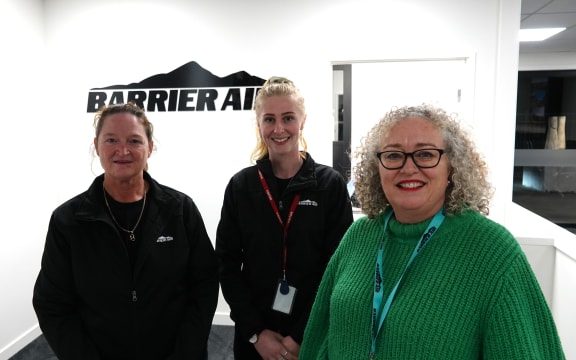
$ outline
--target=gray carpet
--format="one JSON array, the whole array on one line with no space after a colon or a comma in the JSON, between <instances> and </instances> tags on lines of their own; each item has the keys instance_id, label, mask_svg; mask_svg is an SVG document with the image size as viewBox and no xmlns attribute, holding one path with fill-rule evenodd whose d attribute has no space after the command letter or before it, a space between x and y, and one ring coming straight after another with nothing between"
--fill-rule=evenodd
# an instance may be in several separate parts
<instances>
[{"instance_id":1,"label":"gray carpet","mask_svg":"<svg viewBox=\"0 0 576 360\"><path fill-rule=\"evenodd\" d=\"M232 326L213 325L208 344L208 360L232 360L233 358L232 349L234 330ZM58 360L45 340L43 336L40 336L19 352L9 359L11 360Z\"/></svg>"}]
</instances>

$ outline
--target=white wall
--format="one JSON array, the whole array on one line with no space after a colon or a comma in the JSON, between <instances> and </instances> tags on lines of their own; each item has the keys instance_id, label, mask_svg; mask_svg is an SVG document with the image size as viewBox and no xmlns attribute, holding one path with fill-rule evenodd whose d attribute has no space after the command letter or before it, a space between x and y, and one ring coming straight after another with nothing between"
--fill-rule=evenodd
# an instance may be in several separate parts
<instances>
[{"instance_id":1,"label":"white wall","mask_svg":"<svg viewBox=\"0 0 576 360\"><path fill-rule=\"evenodd\" d=\"M564 236L557 237L555 241L556 253L556 260L554 276L554 289L552 309L555 316L558 329L564 348L567 360L576 358L575 328L576 320L576 310L574 306L576 299L576 240L574 235L565 234Z\"/></svg>"},{"instance_id":2,"label":"white wall","mask_svg":"<svg viewBox=\"0 0 576 360\"><path fill-rule=\"evenodd\" d=\"M517 30L519 26L520 0L435 0L409 0L403 1L361 0L353 2L345 0L296 0L291 2L226 0L194 2L173 0L156 1L70 0L6 0L0 7L0 24L11 24L0 36L9 54L15 55L0 67L10 84L1 97L7 117L1 158L5 169L3 180L2 226L6 235L0 240L2 305L0 309L0 359L6 359L39 332L31 304L31 291L39 265L48 218L54 207L87 187L99 170L97 159L91 164L89 148L93 135L91 125L92 115L86 113L86 99L89 88L140 81L148 76L170 71L190 61L196 61L216 75L222 76L242 70L263 78L273 75L287 75L300 86L308 101L308 119L305 131L311 153L317 161L331 165L333 132L332 99L332 64L339 61L422 57L452 54L455 50L475 55L474 99L471 120L491 168L493 181L498 190L491 216L504 223L511 199L516 87L518 64ZM214 237L225 183L234 172L247 165L253 141L252 114L247 112L240 116L214 115L203 117L190 116L186 125L180 117L171 125L169 114L149 114L156 128L158 150L151 159L150 172L157 180L187 193L195 199L205 219L210 236ZM221 299L215 323L229 323L226 304ZM40 97L35 93L44 87L47 91ZM47 49L44 55L40 35Z\"/></svg>"},{"instance_id":3,"label":"white wall","mask_svg":"<svg viewBox=\"0 0 576 360\"><path fill-rule=\"evenodd\" d=\"M0 1L0 100L2 131L2 139L0 143L0 166L1 170L0 189L0 228L3 234L0 239L0 358L11 354L11 350L23 346L35 337L30 333L37 321L31 307L32 285L37 273L37 265L42 249L42 239L46 234L47 217L54 202L54 196L57 186L51 163L47 161L51 156L52 144L66 139L59 139L54 127L58 125L58 115L46 111L43 64L44 52L42 33L43 26L41 0Z\"/></svg>"},{"instance_id":4,"label":"white wall","mask_svg":"<svg viewBox=\"0 0 576 360\"><path fill-rule=\"evenodd\" d=\"M562 228L516 204L512 203L507 217L506 226L518 239L527 255L539 281L553 313L567 359L576 359L576 343L573 341L575 337L576 311L574 307L576 300L576 235Z\"/></svg>"}]
</instances>

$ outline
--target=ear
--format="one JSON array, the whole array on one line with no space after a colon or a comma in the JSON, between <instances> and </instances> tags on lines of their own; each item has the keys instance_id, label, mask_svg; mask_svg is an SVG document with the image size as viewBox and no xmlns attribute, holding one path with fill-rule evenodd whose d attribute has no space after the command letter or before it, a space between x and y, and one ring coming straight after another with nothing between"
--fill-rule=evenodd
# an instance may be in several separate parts
<instances>
[{"instance_id":1,"label":"ear","mask_svg":"<svg viewBox=\"0 0 576 360\"><path fill-rule=\"evenodd\" d=\"M96 154L99 156L98 147L98 142L96 136L93 141L94 146Z\"/></svg>"},{"instance_id":2,"label":"ear","mask_svg":"<svg viewBox=\"0 0 576 360\"><path fill-rule=\"evenodd\" d=\"M307 114L304 114L302 122L300 125L300 130L301 132L304 128L305 123L307 118Z\"/></svg>"},{"instance_id":3,"label":"ear","mask_svg":"<svg viewBox=\"0 0 576 360\"><path fill-rule=\"evenodd\" d=\"M153 149L154 144L153 141L150 141L149 144L149 148L148 159L151 156Z\"/></svg>"}]
</instances>

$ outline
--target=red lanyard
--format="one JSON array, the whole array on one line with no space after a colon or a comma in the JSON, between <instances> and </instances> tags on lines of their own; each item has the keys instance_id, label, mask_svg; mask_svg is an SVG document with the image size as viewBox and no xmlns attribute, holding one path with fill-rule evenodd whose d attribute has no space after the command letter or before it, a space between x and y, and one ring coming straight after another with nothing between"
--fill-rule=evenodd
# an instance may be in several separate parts
<instances>
[{"instance_id":1,"label":"red lanyard","mask_svg":"<svg viewBox=\"0 0 576 360\"><path fill-rule=\"evenodd\" d=\"M258 168L258 174L263 187L272 208L279 222L283 228L283 265L284 281L285 279L286 268L287 258L287 249L286 240L289 226L291 222L300 198L300 194L295 195L291 205L289 211L286 223L282 220L282 218L271 193L267 183L263 175Z\"/></svg>"}]
</instances>

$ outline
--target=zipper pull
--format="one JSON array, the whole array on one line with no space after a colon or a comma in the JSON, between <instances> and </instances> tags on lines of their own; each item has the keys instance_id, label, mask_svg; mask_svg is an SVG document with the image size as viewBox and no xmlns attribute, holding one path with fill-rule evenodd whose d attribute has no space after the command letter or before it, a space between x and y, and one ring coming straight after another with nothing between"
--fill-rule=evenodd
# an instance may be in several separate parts
<instances>
[{"instance_id":1,"label":"zipper pull","mask_svg":"<svg viewBox=\"0 0 576 360\"><path fill-rule=\"evenodd\" d=\"M132 290L131 292L132 296L132 301L135 302L138 300L137 297L137 295L136 290Z\"/></svg>"}]
</instances>

